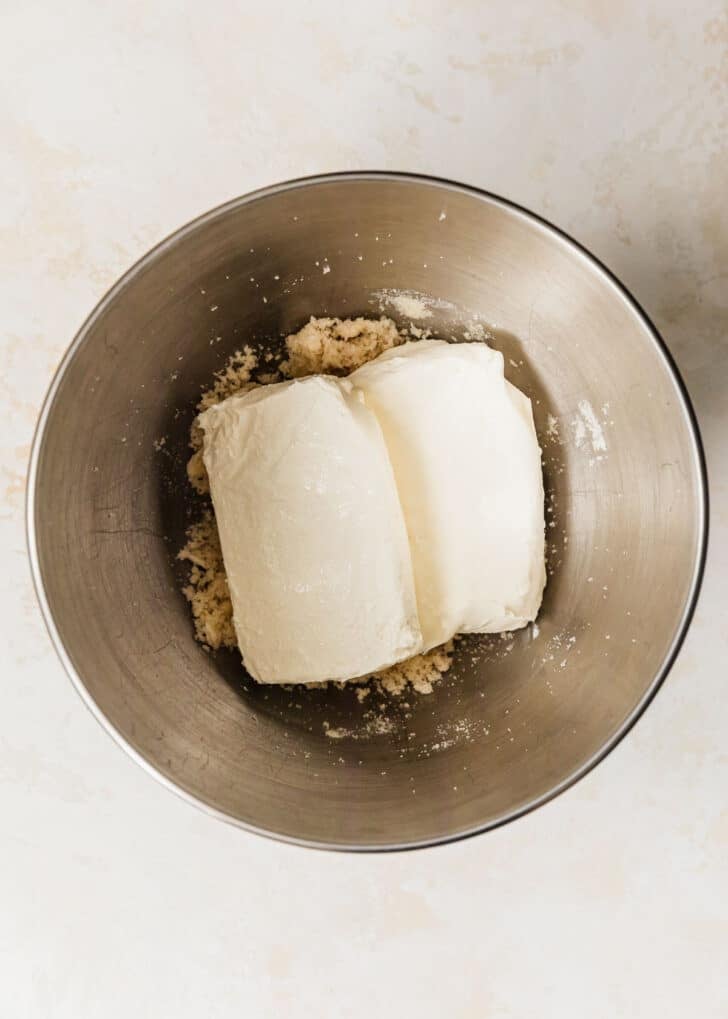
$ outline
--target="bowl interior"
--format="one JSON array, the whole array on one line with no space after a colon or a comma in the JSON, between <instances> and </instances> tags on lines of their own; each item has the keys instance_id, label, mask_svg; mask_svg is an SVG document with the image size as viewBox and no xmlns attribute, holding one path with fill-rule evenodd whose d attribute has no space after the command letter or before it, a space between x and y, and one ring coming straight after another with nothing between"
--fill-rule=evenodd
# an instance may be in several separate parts
<instances>
[{"instance_id":1,"label":"bowl interior","mask_svg":"<svg viewBox=\"0 0 728 1019\"><path fill-rule=\"evenodd\" d=\"M243 824L284 837L335 846L377 847L411 845L449 838L509 818L563 787L612 744L659 683L679 640L696 589L704 538L703 484L696 435L676 378L646 322L621 290L586 254L539 221L496 199L431 180L367 175L327 178L263 192L210 213L160 245L118 284L86 323L58 375L41 423L31 478L31 549L44 608L67 663L92 706L126 745L165 779L203 804ZM430 696L413 695L382 707L374 694L361 704L353 690L284 690L259 687L246 676L237 654L207 652L194 641L189 609L180 591L185 573L175 558L189 523L200 511L184 475L189 428L200 391L232 352L247 342L265 352L312 315L388 314L407 326L397 307L397 290L426 294L431 317L418 321L446 339L483 337L504 351L508 377L531 397L544 454L550 575L539 623L505 638L466 638L458 644L452 669ZM326 726L349 733L338 740L326 735Z\"/></svg>"}]
</instances>

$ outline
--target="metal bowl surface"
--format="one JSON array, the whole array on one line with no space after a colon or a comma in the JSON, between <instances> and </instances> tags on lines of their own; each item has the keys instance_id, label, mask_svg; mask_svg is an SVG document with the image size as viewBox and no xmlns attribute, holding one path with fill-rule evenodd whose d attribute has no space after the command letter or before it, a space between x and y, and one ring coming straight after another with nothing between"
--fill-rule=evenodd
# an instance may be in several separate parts
<instances>
[{"instance_id":1,"label":"metal bowl surface","mask_svg":"<svg viewBox=\"0 0 728 1019\"><path fill-rule=\"evenodd\" d=\"M58 652L87 705L117 740L165 784L216 815L248 829L311 846L354 849L397 849L438 843L491 828L547 801L583 775L616 744L646 707L670 668L689 624L702 573L707 531L706 479L698 431L686 393L658 333L628 293L592 256L552 226L501 198L444 181L405 175L364 173L334 175L282 184L233 201L188 224L149 253L118 282L86 321L60 366L41 414L32 456L28 495L28 544L39 600ZM504 352L508 377L531 397L544 453L550 575L539 623L504 639L466 638L458 644L453 667L431 695L407 697L409 709L391 708L391 732L377 732L365 723L375 695L360 704L352 690L288 691L257 686L245 676L237 654L207 652L195 642L176 552L195 513L185 476L188 432L200 390L234 350L249 342L263 350L314 315L390 315L406 326L391 297L399 290L427 295L432 316L417 323L448 339L483 335ZM332 740L323 724L352 734Z\"/></svg>"}]
</instances>

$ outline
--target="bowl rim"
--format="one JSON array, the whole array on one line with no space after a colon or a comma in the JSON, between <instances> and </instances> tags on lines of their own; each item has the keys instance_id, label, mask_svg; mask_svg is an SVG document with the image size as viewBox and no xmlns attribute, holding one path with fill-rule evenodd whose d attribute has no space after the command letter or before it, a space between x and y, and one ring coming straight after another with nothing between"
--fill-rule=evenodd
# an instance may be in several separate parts
<instances>
[{"instance_id":1,"label":"bowl rim","mask_svg":"<svg viewBox=\"0 0 728 1019\"><path fill-rule=\"evenodd\" d=\"M46 628L57 654L76 691L97 721L134 761L170 791L211 816L249 832L292 845L328 851L371 853L411 850L449 844L502 827L551 801L581 780L621 742L643 714L663 684L677 658L694 615L704 575L709 533L709 495L705 452L696 415L686 385L664 340L639 302L606 265L566 231L522 205L487 190L437 176L406 172L369 170L353 170L303 176L262 187L222 203L182 225L146 252L109 288L83 322L56 368L41 406L34 433L27 472L25 518L26 542L34 588ZM35 518L39 463L49 414L66 371L98 318L136 276L172 246L199 227L250 203L289 191L346 181L369 181L417 184L454 192L506 209L572 250L601 275L645 329L675 386L691 437L698 481L698 544L688 596L680 620L662 664L639 702L602 747L549 791L487 821L462 830L412 841L370 844L360 843L345 844L302 838L251 824L210 804L174 782L130 744L104 714L85 685L61 639L45 590L40 564Z\"/></svg>"}]
</instances>

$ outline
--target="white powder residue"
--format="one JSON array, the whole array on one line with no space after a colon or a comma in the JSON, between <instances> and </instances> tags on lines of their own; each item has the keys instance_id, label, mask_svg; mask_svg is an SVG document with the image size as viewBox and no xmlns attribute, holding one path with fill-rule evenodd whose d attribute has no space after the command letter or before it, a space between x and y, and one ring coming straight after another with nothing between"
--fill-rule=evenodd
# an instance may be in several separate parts
<instances>
[{"instance_id":1,"label":"white powder residue","mask_svg":"<svg viewBox=\"0 0 728 1019\"><path fill-rule=\"evenodd\" d=\"M451 302L412 290L405 290L384 288L376 291L372 295L372 299L378 303L380 311L384 312L386 308L393 309L402 316L409 319L420 320L432 317L433 309L442 309L452 313L456 308Z\"/></svg>"},{"instance_id":2,"label":"white powder residue","mask_svg":"<svg viewBox=\"0 0 728 1019\"><path fill-rule=\"evenodd\" d=\"M590 403L586 400L580 400L578 406L579 411L589 432L592 445L593 452L604 452L608 449L602 428Z\"/></svg>"},{"instance_id":3,"label":"white powder residue","mask_svg":"<svg viewBox=\"0 0 728 1019\"><path fill-rule=\"evenodd\" d=\"M606 453L607 445L603 429L601 424L589 401L583 399L578 402L578 413L571 421L571 427L573 431L575 444L579 449L583 448L588 441L591 446L591 450L596 454ZM590 460L590 465L603 460L601 455Z\"/></svg>"},{"instance_id":4,"label":"white powder residue","mask_svg":"<svg viewBox=\"0 0 728 1019\"><path fill-rule=\"evenodd\" d=\"M432 312L421 299L407 294L402 294L397 297L393 298L391 302L393 306L399 313L405 317L416 320L432 317Z\"/></svg>"},{"instance_id":5,"label":"white powder residue","mask_svg":"<svg viewBox=\"0 0 728 1019\"><path fill-rule=\"evenodd\" d=\"M327 722L323 721L323 728L327 737L334 740L349 739L353 740L368 739L375 735L387 735L393 732L396 728L394 720L383 713L383 708L381 713L370 711L364 715L364 725L356 729L341 727L333 727Z\"/></svg>"},{"instance_id":6,"label":"white powder residue","mask_svg":"<svg viewBox=\"0 0 728 1019\"><path fill-rule=\"evenodd\" d=\"M583 447L586 436L586 427L584 422L581 417L575 416L571 422L571 426L574 432L574 439L576 447L580 449Z\"/></svg>"},{"instance_id":7,"label":"white powder residue","mask_svg":"<svg viewBox=\"0 0 728 1019\"><path fill-rule=\"evenodd\" d=\"M442 210L439 215L438 219L441 223L443 221L447 218L447 214L445 210Z\"/></svg>"},{"instance_id":8,"label":"white powder residue","mask_svg":"<svg viewBox=\"0 0 728 1019\"><path fill-rule=\"evenodd\" d=\"M555 441L558 440L560 435L559 430L559 423L557 418L553 415L549 413L547 417L547 424L546 433L548 437Z\"/></svg>"},{"instance_id":9,"label":"white powder residue","mask_svg":"<svg viewBox=\"0 0 728 1019\"><path fill-rule=\"evenodd\" d=\"M576 634L564 631L553 634L547 641L544 654L541 660L543 665L547 665L554 662L558 659L558 668L562 670L568 666L569 660L569 655L573 649L577 641Z\"/></svg>"},{"instance_id":10,"label":"white powder residue","mask_svg":"<svg viewBox=\"0 0 728 1019\"><path fill-rule=\"evenodd\" d=\"M351 735L351 731L341 727L333 728L324 723L324 728L327 736L332 739L342 739Z\"/></svg>"},{"instance_id":11,"label":"white powder residue","mask_svg":"<svg viewBox=\"0 0 728 1019\"><path fill-rule=\"evenodd\" d=\"M418 748L416 752L417 759L429 758L433 755L457 745L473 743L488 738L491 732L490 723L486 723L479 719L463 718L440 724L436 727L436 738L431 742L425 743ZM410 733L408 737L413 738L416 733ZM468 771L467 764L462 770ZM457 786L452 786L455 791Z\"/></svg>"}]
</instances>

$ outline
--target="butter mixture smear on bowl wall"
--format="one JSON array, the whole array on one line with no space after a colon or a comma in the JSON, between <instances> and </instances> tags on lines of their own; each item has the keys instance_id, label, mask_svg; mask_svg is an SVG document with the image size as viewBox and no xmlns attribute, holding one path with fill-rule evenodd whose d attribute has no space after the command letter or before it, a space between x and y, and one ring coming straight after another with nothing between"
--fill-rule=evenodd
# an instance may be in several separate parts
<instances>
[{"instance_id":1,"label":"butter mixture smear on bowl wall","mask_svg":"<svg viewBox=\"0 0 728 1019\"><path fill-rule=\"evenodd\" d=\"M211 516L192 529L182 557L193 561L189 596L199 638L214 647L237 640L247 671L261 683L303 683L356 680L376 673L387 690L387 668L392 666L398 690L409 670L426 693L432 686L422 675L431 660L435 677L449 666L450 639L460 632L494 633L517 628L536 618L544 586L544 505L540 455L529 400L504 379L502 355L482 343L406 342L391 320L313 320L286 341L288 357L280 366L288 381L252 386L253 353L247 350L219 376L202 401L193 434L194 454L187 471L198 492L210 487L221 544L217 546ZM282 375L270 371L257 380L271 383Z\"/></svg>"}]
</instances>

